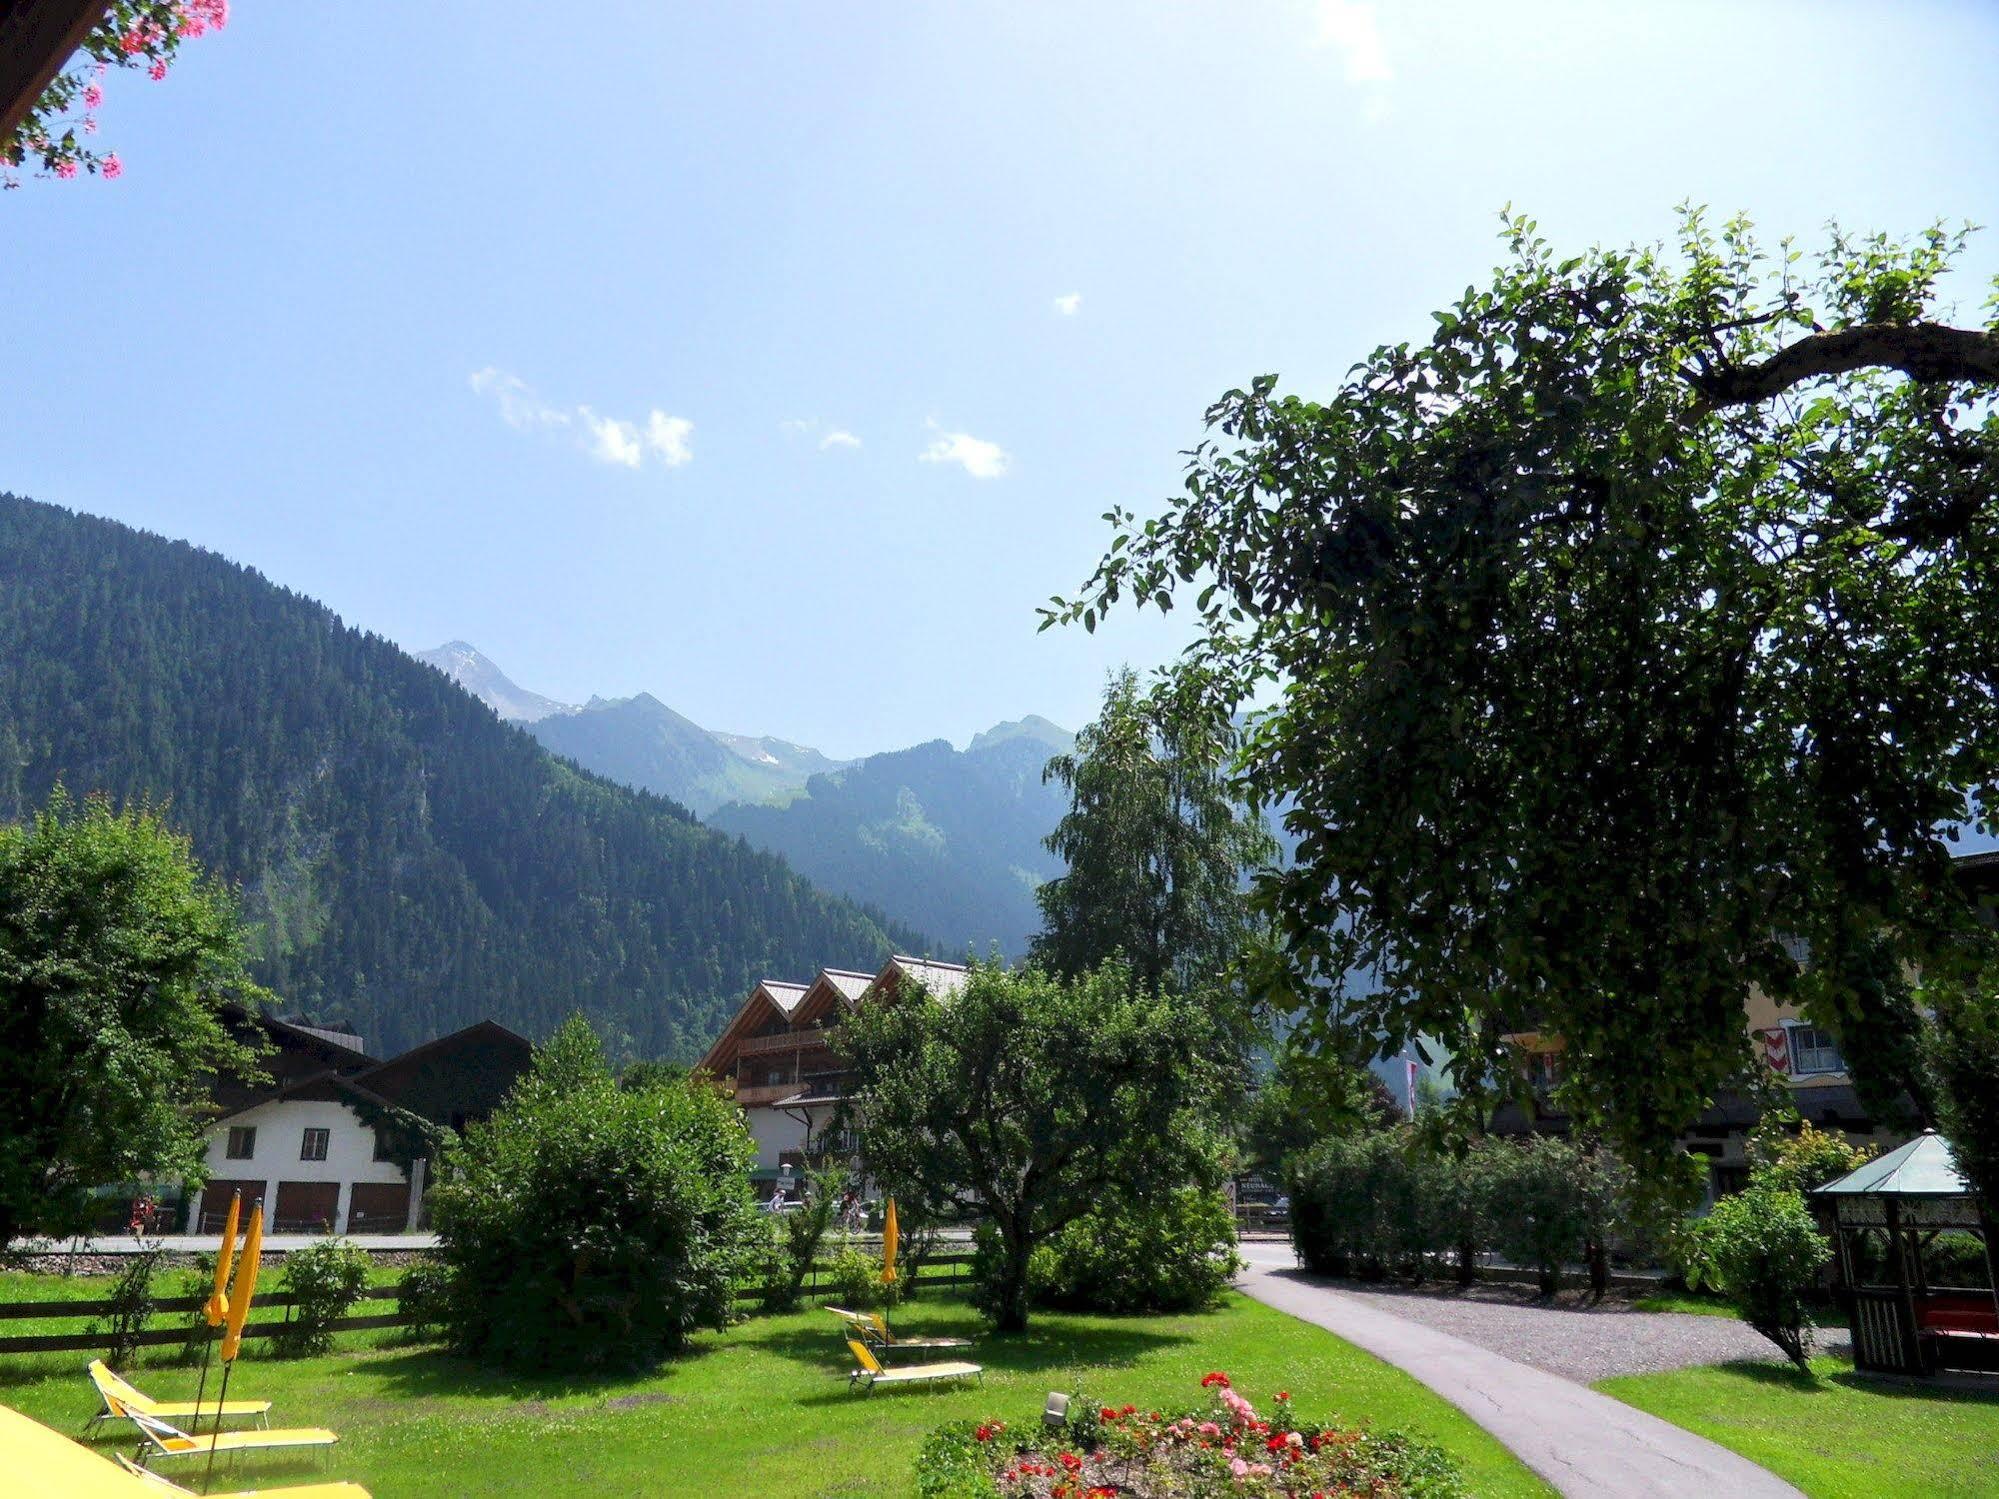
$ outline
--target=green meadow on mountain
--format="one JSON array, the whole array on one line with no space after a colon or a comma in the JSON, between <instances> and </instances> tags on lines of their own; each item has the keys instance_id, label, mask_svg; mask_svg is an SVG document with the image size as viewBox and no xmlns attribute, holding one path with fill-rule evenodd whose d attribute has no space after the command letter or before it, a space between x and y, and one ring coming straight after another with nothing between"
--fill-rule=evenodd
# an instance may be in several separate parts
<instances>
[{"instance_id":1,"label":"green meadow on mountain","mask_svg":"<svg viewBox=\"0 0 1999 1499\"><path fill-rule=\"evenodd\" d=\"M251 570L193 546L8 494L0 494L0 820L28 816L59 781L73 793L161 803L203 862L240 887L243 909L257 927L256 975L289 1006L348 1020L388 1052L487 1017L537 1036L580 1007L624 1050L689 1058L698 1054L728 1011L760 976L877 963L888 948L923 948L924 935L812 886L775 857L699 824L676 802L608 782L560 760L430 667Z\"/></svg>"}]
</instances>

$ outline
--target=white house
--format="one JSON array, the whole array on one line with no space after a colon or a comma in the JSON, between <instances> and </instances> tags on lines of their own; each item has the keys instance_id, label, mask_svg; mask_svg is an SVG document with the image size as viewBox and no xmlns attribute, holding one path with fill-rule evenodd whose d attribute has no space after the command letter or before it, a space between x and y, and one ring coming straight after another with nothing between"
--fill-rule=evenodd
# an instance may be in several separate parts
<instances>
[{"instance_id":1,"label":"white house","mask_svg":"<svg viewBox=\"0 0 1999 1499\"><path fill-rule=\"evenodd\" d=\"M189 1233L218 1231L232 1196L240 1192L245 1208L262 1199L270 1232L396 1232L416 1227L422 1214L428 1162L375 1126L400 1111L455 1130L495 1108L532 1058L527 1040L487 1020L382 1061L366 1054L359 1036L335 1028L237 1013L238 1027L255 1031L271 1050L261 1063L271 1082L252 1086L226 1079L217 1089L218 1114L206 1131L207 1183L186 1205L185 1228Z\"/></svg>"}]
</instances>

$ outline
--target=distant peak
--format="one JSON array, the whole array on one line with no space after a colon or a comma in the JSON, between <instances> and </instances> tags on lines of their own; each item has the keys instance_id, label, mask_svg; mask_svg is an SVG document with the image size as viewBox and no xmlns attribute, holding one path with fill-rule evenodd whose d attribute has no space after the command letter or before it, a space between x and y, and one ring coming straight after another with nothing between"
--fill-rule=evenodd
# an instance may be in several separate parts
<instances>
[{"instance_id":1,"label":"distant peak","mask_svg":"<svg viewBox=\"0 0 1999 1499\"><path fill-rule=\"evenodd\" d=\"M415 653L415 659L430 664L487 705L500 719L525 724L559 714L574 713L577 708L522 688L512 682L493 661L468 642L456 639L436 648Z\"/></svg>"},{"instance_id":2,"label":"distant peak","mask_svg":"<svg viewBox=\"0 0 1999 1499\"><path fill-rule=\"evenodd\" d=\"M1074 736L1041 715L1029 714L1019 720L1004 721L975 736L967 747L966 753L975 753L1011 741L1024 739L1043 745L1056 752L1065 752L1073 747Z\"/></svg>"}]
</instances>

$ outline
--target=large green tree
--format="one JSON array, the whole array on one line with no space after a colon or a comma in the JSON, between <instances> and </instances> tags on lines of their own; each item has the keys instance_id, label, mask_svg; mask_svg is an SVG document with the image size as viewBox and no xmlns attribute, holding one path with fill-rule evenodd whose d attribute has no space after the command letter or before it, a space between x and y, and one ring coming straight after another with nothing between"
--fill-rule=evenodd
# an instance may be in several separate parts
<instances>
[{"instance_id":1,"label":"large green tree","mask_svg":"<svg viewBox=\"0 0 1999 1499\"><path fill-rule=\"evenodd\" d=\"M850 1107L861 1127L866 1173L929 1221L988 1222L995 1241L985 1299L999 1329L1017 1331L1028 1324L1028 1264L1033 1249L1097 1208L1113 1188L1142 1208L1190 1184L1213 1188L1227 1165L1228 1128L1243 1071L1240 1048L1219 1043L1211 1010L1199 994L1142 983L1121 959L1071 979L1041 969L975 964L962 986L943 996L906 983L889 999L863 1006L840 1025L836 1042L854 1070Z\"/></svg>"},{"instance_id":2,"label":"large green tree","mask_svg":"<svg viewBox=\"0 0 1999 1499\"><path fill-rule=\"evenodd\" d=\"M1376 349L1324 401L1280 394L1269 376L1216 402L1181 493L1149 521L1115 509L1113 546L1078 597L1047 615L1094 626L1120 599L1164 606L1197 587L1198 637L1187 658L1218 713L1254 706L1241 789L1286 806L1295 862L1259 882L1299 995L1311 1001L1363 967L1379 984L1347 1009L1397 1043L1427 1032L1450 1046L1460 1087L1493 1087L1507 1067L1494 1036L1529 1021L1570 1039L1565 1102L1637 1163L1663 1166L1665 1145L1745 1060L1744 997L1756 985L1836 1030L1864 1081L1921 1092L1917 1016L1900 975L1964 922L1943 827L1986 805L1999 759L1999 508L1992 503L1999 466L1999 332L1937 322L1938 287L1963 239L1936 228L1906 243L1834 232L1816 257L1759 248L1748 224L1685 212L1675 247L1555 254L1526 217L1507 222L1508 261L1443 312L1428 340Z\"/></svg>"},{"instance_id":3,"label":"large green tree","mask_svg":"<svg viewBox=\"0 0 1999 1499\"><path fill-rule=\"evenodd\" d=\"M1232 747L1230 721L1205 715L1203 698L1177 679L1148 696L1128 668L1111 676L1100 717L1078 734L1074 752L1050 759L1045 775L1068 789L1072 806L1045 842L1067 865L1067 873L1043 883L1037 894L1045 927L1031 945L1034 960L1060 973L1077 975L1122 952L1142 983L1219 984L1239 957L1248 931L1243 876L1275 859L1275 840L1231 795L1226 772Z\"/></svg>"},{"instance_id":4,"label":"large green tree","mask_svg":"<svg viewBox=\"0 0 1999 1499\"><path fill-rule=\"evenodd\" d=\"M250 1070L255 1059L229 1036L220 1012L226 1003L253 1003L260 993L245 975L243 936L229 892L200 870L187 844L146 807L116 811L102 798L75 802L60 789L27 825L0 827L0 1091L0 1248L19 1234L69 1234L87 1225L92 1188L150 1174L169 1179L198 1176L202 1155L201 1113L216 1069Z\"/></svg>"}]
</instances>

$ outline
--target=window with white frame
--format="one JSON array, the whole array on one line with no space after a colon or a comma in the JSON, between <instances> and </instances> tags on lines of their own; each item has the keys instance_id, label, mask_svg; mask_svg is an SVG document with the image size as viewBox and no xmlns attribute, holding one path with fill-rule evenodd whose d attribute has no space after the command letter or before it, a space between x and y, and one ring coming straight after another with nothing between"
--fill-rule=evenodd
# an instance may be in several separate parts
<instances>
[{"instance_id":1,"label":"window with white frame","mask_svg":"<svg viewBox=\"0 0 1999 1499\"><path fill-rule=\"evenodd\" d=\"M1844 1071L1844 1064L1835 1039L1831 1032L1821 1027L1801 1025L1789 1028L1793 1075L1805 1075Z\"/></svg>"},{"instance_id":2,"label":"window with white frame","mask_svg":"<svg viewBox=\"0 0 1999 1499\"><path fill-rule=\"evenodd\" d=\"M303 1131L300 1161L323 1162L327 1159L330 1140L330 1128L307 1127Z\"/></svg>"}]
</instances>

